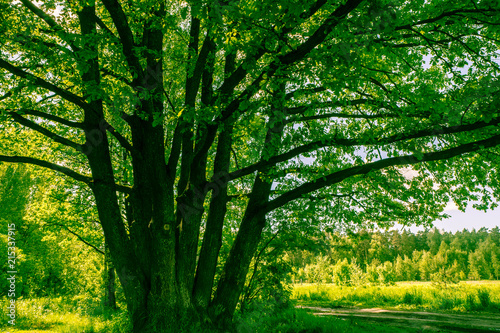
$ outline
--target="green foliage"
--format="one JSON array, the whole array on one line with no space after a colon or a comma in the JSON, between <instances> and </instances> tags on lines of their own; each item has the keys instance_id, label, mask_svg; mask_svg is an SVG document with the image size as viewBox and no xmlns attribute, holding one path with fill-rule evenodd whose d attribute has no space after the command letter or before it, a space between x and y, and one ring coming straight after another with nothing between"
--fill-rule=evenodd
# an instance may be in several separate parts
<instances>
[{"instance_id":1,"label":"green foliage","mask_svg":"<svg viewBox=\"0 0 500 333\"><path fill-rule=\"evenodd\" d=\"M295 282L320 283L335 283L339 285L358 285L368 282L374 284L392 284L397 281L433 281L439 283L455 283L469 279L473 280L496 279L499 271L500 237L500 230L496 228L489 230L485 229L453 233L441 233L436 229L415 234L395 231L369 233L365 231L347 236L325 234L318 236L317 241L321 239L328 245L309 251L287 251L290 257L295 258L292 277ZM439 240L439 247L429 240Z\"/></svg>"},{"instance_id":2,"label":"green foliage","mask_svg":"<svg viewBox=\"0 0 500 333\"><path fill-rule=\"evenodd\" d=\"M46 178L47 174L35 172L22 166L8 166L0 165L0 207L2 211L0 239L2 257L7 254L6 233L6 226L14 223L16 230L15 238L17 249L16 271L17 273L16 296L43 297L65 295L75 295L81 293L95 297L100 294L101 284L100 274L102 257L86 244L81 242L74 234L81 234L97 243L102 241L102 234L98 235L100 227L87 224L89 219L95 219L91 207L83 214L85 204L74 202L77 197L71 189L72 184L63 182L60 178ZM5 295L5 276L7 269L0 272L1 279L0 288ZM6 264L8 260L3 260L2 265Z\"/></svg>"},{"instance_id":3,"label":"green foliage","mask_svg":"<svg viewBox=\"0 0 500 333\"><path fill-rule=\"evenodd\" d=\"M402 301L402 303L408 305L421 306L423 303L423 298L422 293L420 290L414 289L415 290L406 291L403 296Z\"/></svg>"},{"instance_id":4,"label":"green foliage","mask_svg":"<svg viewBox=\"0 0 500 333\"><path fill-rule=\"evenodd\" d=\"M45 298L18 299L16 302L16 329L33 331L38 330L47 330L61 332L112 333L131 333L131 324L126 310L111 311L103 307L97 302L89 302L89 300L81 297L47 297ZM7 298L1 298L0 304L3 308L7 303ZM10 327L4 320L0 326L5 328Z\"/></svg>"}]
</instances>

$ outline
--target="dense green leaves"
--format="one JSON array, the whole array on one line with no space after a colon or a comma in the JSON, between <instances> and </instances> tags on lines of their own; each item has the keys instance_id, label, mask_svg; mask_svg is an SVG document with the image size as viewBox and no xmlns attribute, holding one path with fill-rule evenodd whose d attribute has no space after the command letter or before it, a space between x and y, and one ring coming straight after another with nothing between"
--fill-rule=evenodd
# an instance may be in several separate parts
<instances>
[{"instance_id":1,"label":"dense green leaves","mask_svg":"<svg viewBox=\"0 0 500 333\"><path fill-rule=\"evenodd\" d=\"M436 229L422 231L415 234L405 231L368 232L363 230L356 234L344 235L326 233L316 238L316 242L324 245L320 248L309 250L298 249L289 251L286 257L291 266L292 276L295 282L320 283L324 282L345 285L369 283L382 283L389 284L398 281L417 281L456 282L466 280L498 280L500 268L498 258L500 249L499 228L488 230L483 228L479 230L465 231L455 233L443 232Z\"/></svg>"}]
</instances>

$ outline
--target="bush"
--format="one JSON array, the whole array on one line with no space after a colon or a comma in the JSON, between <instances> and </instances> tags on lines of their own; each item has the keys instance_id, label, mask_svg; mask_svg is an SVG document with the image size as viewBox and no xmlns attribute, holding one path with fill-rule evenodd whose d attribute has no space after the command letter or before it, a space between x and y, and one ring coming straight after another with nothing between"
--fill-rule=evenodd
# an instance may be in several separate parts
<instances>
[{"instance_id":1,"label":"bush","mask_svg":"<svg viewBox=\"0 0 500 333\"><path fill-rule=\"evenodd\" d=\"M336 318L332 318L318 317L309 313L305 310L290 308L273 314L271 317L266 312L259 311L247 313L238 318L236 329L238 333L260 333L264 332L269 333L332 333L353 332L350 323Z\"/></svg>"},{"instance_id":2,"label":"bush","mask_svg":"<svg viewBox=\"0 0 500 333\"><path fill-rule=\"evenodd\" d=\"M477 291L477 295L481 306L483 309L487 309L490 305L491 301L490 298L490 294L488 290L482 288Z\"/></svg>"},{"instance_id":3,"label":"bush","mask_svg":"<svg viewBox=\"0 0 500 333\"><path fill-rule=\"evenodd\" d=\"M379 282L386 285L394 285L396 280L396 274L392 263L387 261L384 264L377 267L378 279Z\"/></svg>"},{"instance_id":4,"label":"bush","mask_svg":"<svg viewBox=\"0 0 500 333\"><path fill-rule=\"evenodd\" d=\"M423 304L423 300L422 293L416 290L411 290L413 291L406 291L403 297L402 302L404 304L411 305L415 305L419 306Z\"/></svg>"},{"instance_id":5,"label":"bush","mask_svg":"<svg viewBox=\"0 0 500 333\"><path fill-rule=\"evenodd\" d=\"M340 286L348 286L359 285L365 282L366 278L365 275L355 261L349 263L347 259L341 261L339 260L332 270L333 280L334 283Z\"/></svg>"}]
</instances>

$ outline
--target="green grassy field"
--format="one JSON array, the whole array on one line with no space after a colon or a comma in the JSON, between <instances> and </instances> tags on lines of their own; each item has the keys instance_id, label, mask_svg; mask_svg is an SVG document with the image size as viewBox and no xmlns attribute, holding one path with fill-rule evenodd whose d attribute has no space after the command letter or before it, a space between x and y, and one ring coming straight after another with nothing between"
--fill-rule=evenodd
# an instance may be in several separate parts
<instances>
[{"instance_id":1,"label":"green grassy field","mask_svg":"<svg viewBox=\"0 0 500 333\"><path fill-rule=\"evenodd\" d=\"M440 311L449 311L462 313L483 311L490 312L500 312L500 281L479 281L477 282L462 282L455 284L439 284L428 282L403 282L387 286L373 286L365 285L361 286L343 287L330 284L298 284L294 286L292 298L300 304L307 305L319 305L329 307L377 307L397 309Z\"/></svg>"},{"instance_id":2,"label":"green grassy field","mask_svg":"<svg viewBox=\"0 0 500 333\"><path fill-rule=\"evenodd\" d=\"M33 332L54 333L95 333L99 332L120 333L124 333L129 332L130 326L128 322L126 311L107 311L99 306L90 305L88 300L75 298L71 299L59 297L52 298L20 299L16 300L16 317L15 326L12 326L7 323L7 317L2 318L0 325L0 332L21 333ZM4 310L7 306L6 299L1 299L0 305Z\"/></svg>"}]
</instances>

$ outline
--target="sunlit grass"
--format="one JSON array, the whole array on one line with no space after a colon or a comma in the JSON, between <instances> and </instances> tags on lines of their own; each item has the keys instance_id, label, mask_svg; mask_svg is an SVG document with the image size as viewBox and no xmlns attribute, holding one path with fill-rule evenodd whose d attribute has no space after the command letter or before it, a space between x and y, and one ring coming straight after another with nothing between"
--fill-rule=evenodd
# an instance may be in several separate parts
<instances>
[{"instance_id":1,"label":"sunlit grass","mask_svg":"<svg viewBox=\"0 0 500 333\"><path fill-rule=\"evenodd\" d=\"M78 298L68 299L60 297L53 298L21 299L16 300L16 319L14 328L3 319L0 328L0 332L21 333L29 332L60 333L122 333L129 332L130 326L127 315L125 311L111 311L103 309L98 303L94 304L87 299L80 299ZM7 304L6 298L0 301L0 307L6 308Z\"/></svg>"},{"instance_id":2,"label":"sunlit grass","mask_svg":"<svg viewBox=\"0 0 500 333\"><path fill-rule=\"evenodd\" d=\"M405 282L387 286L373 286L367 285L346 287L329 284L296 284L291 297L302 304L312 304L333 307L381 307L403 309L440 310L457 312L500 311L500 281L480 281L478 282L461 282L457 284L445 284Z\"/></svg>"}]
</instances>

